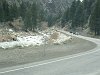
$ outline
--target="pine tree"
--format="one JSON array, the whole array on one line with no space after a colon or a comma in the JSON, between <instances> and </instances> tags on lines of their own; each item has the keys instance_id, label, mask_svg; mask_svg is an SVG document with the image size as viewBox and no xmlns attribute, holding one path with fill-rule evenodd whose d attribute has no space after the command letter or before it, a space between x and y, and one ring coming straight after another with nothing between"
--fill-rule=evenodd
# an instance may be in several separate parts
<instances>
[{"instance_id":1,"label":"pine tree","mask_svg":"<svg viewBox=\"0 0 100 75\"><path fill-rule=\"evenodd\" d=\"M88 8L88 2L90 1L86 0L83 0L83 4L85 10L86 9Z\"/></svg>"},{"instance_id":2,"label":"pine tree","mask_svg":"<svg viewBox=\"0 0 100 75\"><path fill-rule=\"evenodd\" d=\"M83 0L84 13L84 23L85 25L88 21L89 17L91 14L92 10L94 6L95 0Z\"/></svg>"},{"instance_id":3,"label":"pine tree","mask_svg":"<svg viewBox=\"0 0 100 75\"><path fill-rule=\"evenodd\" d=\"M29 9L29 3L27 2L22 1L22 3L20 5L19 9L19 13L23 20L25 19L25 14L26 16L27 9Z\"/></svg>"},{"instance_id":4,"label":"pine tree","mask_svg":"<svg viewBox=\"0 0 100 75\"><path fill-rule=\"evenodd\" d=\"M83 6L81 2L80 1L80 5L79 3L75 13L74 18L73 18L71 27L74 28L78 27L82 27L83 25Z\"/></svg>"},{"instance_id":5,"label":"pine tree","mask_svg":"<svg viewBox=\"0 0 100 75\"><path fill-rule=\"evenodd\" d=\"M38 14L38 8L36 2L33 2L31 9L32 15L32 28L33 32L34 30L37 26L37 22Z\"/></svg>"},{"instance_id":6,"label":"pine tree","mask_svg":"<svg viewBox=\"0 0 100 75\"><path fill-rule=\"evenodd\" d=\"M4 22L9 20L9 5L6 0L1 0L2 2L3 14L3 20Z\"/></svg>"},{"instance_id":7,"label":"pine tree","mask_svg":"<svg viewBox=\"0 0 100 75\"><path fill-rule=\"evenodd\" d=\"M96 35L100 35L100 0L97 0L95 6L95 7L91 15L90 20L89 27L90 25L90 30L96 33L94 34Z\"/></svg>"},{"instance_id":8,"label":"pine tree","mask_svg":"<svg viewBox=\"0 0 100 75\"><path fill-rule=\"evenodd\" d=\"M88 3L88 9L87 7L88 12L87 12L89 16L91 13L92 13L94 5L96 0L89 0Z\"/></svg>"},{"instance_id":9,"label":"pine tree","mask_svg":"<svg viewBox=\"0 0 100 75\"><path fill-rule=\"evenodd\" d=\"M27 10L26 15L24 19L24 27L23 27L25 31L32 30L32 22L31 11L29 10Z\"/></svg>"},{"instance_id":10,"label":"pine tree","mask_svg":"<svg viewBox=\"0 0 100 75\"><path fill-rule=\"evenodd\" d=\"M53 15L51 13L49 16L48 14L47 23L48 21L48 26L51 27L53 23Z\"/></svg>"},{"instance_id":11,"label":"pine tree","mask_svg":"<svg viewBox=\"0 0 100 75\"><path fill-rule=\"evenodd\" d=\"M4 21L3 20L3 11L2 0L0 2L0 22Z\"/></svg>"},{"instance_id":12,"label":"pine tree","mask_svg":"<svg viewBox=\"0 0 100 75\"><path fill-rule=\"evenodd\" d=\"M40 8L39 15L39 20L41 21L45 21L46 20L45 17L45 12L43 8L41 10Z\"/></svg>"},{"instance_id":13,"label":"pine tree","mask_svg":"<svg viewBox=\"0 0 100 75\"><path fill-rule=\"evenodd\" d=\"M88 19L90 15L89 8L89 4L88 6L89 1L87 0L83 0L83 11L84 9L83 13L84 19L83 17L84 21L84 23L85 25L88 21Z\"/></svg>"},{"instance_id":14,"label":"pine tree","mask_svg":"<svg viewBox=\"0 0 100 75\"><path fill-rule=\"evenodd\" d=\"M28 8L27 11L25 15L26 15L24 20L25 26L24 25L25 30L27 30L34 31L37 26L37 20L38 16L37 18L38 14L37 10L38 12L37 7L37 6L35 2L34 2L29 10Z\"/></svg>"},{"instance_id":15,"label":"pine tree","mask_svg":"<svg viewBox=\"0 0 100 75\"><path fill-rule=\"evenodd\" d=\"M69 8L67 8L67 11L65 11L61 20L61 24L63 28L65 26L65 22L66 23L70 20L69 16L70 12Z\"/></svg>"},{"instance_id":16,"label":"pine tree","mask_svg":"<svg viewBox=\"0 0 100 75\"><path fill-rule=\"evenodd\" d=\"M12 21L15 17L16 20L19 16L19 10L16 4L12 4L14 5L10 5L9 11L10 9L9 14L10 12L9 16L11 17L8 19Z\"/></svg>"},{"instance_id":17,"label":"pine tree","mask_svg":"<svg viewBox=\"0 0 100 75\"><path fill-rule=\"evenodd\" d=\"M70 8L70 12L69 17L71 21L73 18L77 7L76 6L76 0L74 0L72 3L71 7Z\"/></svg>"}]
</instances>

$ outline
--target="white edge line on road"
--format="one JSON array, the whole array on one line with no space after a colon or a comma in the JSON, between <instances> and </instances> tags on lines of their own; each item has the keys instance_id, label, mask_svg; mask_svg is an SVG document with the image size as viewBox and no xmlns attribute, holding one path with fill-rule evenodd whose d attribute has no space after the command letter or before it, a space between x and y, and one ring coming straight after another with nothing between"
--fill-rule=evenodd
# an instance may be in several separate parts
<instances>
[{"instance_id":1,"label":"white edge line on road","mask_svg":"<svg viewBox=\"0 0 100 75\"><path fill-rule=\"evenodd\" d=\"M86 55L91 53L94 53L100 50L99 49L98 46L96 47L97 48L97 50L94 50L95 48L89 51L83 52L81 53L70 55L63 58L63 57L61 58L59 57L59 59L56 58L55 59L58 59L50 62L41 63L36 65L33 65L33 66L26 66L27 67L17 68L18 69L8 70L8 71L1 71L0 74L9 73L10 72L18 71L19 70L29 69L29 68L38 67L38 66L46 65L51 63L54 63L59 61L63 61L63 60L71 59L76 57L83 56L83 55ZM98 44L97 44L98 45Z\"/></svg>"},{"instance_id":2,"label":"white edge line on road","mask_svg":"<svg viewBox=\"0 0 100 75\"><path fill-rule=\"evenodd\" d=\"M85 52L84 52L72 55L73 56L69 55L70 57L67 56L66 58L56 60L49 62L37 64L38 65L29 66L21 68L11 70L0 72L0 74L2 74L12 72L16 71L21 70L27 69L40 66L49 64L54 63L56 62L65 60L70 59L81 56L85 55L99 51L100 50L91 51L93 50Z\"/></svg>"}]
</instances>

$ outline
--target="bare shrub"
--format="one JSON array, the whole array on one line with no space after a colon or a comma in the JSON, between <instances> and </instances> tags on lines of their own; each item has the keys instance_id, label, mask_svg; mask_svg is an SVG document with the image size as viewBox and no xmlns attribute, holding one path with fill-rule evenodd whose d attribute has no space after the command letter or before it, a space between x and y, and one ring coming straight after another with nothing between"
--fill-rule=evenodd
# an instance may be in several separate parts
<instances>
[{"instance_id":1,"label":"bare shrub","mask_svg":"<svg viewBox=\"0 0 100 75\"><path fill-rule=\"evenodd\" d=\"M55 32L52 34L51 33L50 39L54 39L54 40L58 39L59 35L59 33Z\"/></svg>"},{"instance_id":2,"label":"bare shrub","mask_svg":"<svg viewBox=\"0 0 100 75\"><path fill-rule=\"evenodd\" d=\"M18 18L18 19L13 20L13 22L8 22L8 24L9 26L18 30L19 30L23 29L20 27L22 27L24 23L23 24L22 18Z\"/></svg>"},{"instance_id":3,"label":"bare shrub","mask_svg":"<svg viewBox=\"0 0 100 75\"><path fill-rule=\"evenodd\" d=\"M46 22L41 22L41 30L46 30L48 27L48 23Z\"/></svg>"},{"instance_id":4,"label":"bare shrub","mask_svg":"<svg viewBox=\"0 0 100 75\"><path fill-rule=\"evenodd\" d=\"M59 33L55 32L52 34L51 33L50 39L49 37L48 43L51 44L55 42L55 40L57 40L59 36Z\"/></svg>"},{"instance_id":5,"label":"bare shrub","mask_svg":"<svg viewBox=\"0 0 100 75\"><path fill-rule=\"evenodd\" d=\"M12 41L16 41L17 39L15 35L0 35L0 42L5 42Z\"/></svg>"}]
</instances>

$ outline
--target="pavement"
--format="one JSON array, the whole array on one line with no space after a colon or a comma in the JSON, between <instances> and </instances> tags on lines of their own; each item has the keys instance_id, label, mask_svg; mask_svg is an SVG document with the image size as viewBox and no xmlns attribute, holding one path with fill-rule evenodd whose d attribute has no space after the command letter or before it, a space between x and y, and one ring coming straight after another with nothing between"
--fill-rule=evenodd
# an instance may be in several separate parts
<instances>
[{"instance_id":1,"label":"pavement","mask_svg":"<svg viewBox=\"0 0 100 75\"><path fill-rule=\"evenodd\" d=\"M42 61L29 64L22 65L18 66L15 66L13 67L0 69L0 75L100 75L100 40L98 39L86 37L78 35L74 35L69 33L63 32L63 33L73 36L84 39L88 41L91 41L91 43L95 43L97 46L94 48L88 51L80 53L75 54L62 57L51 59Z\"/></svg>"}]
</instances>

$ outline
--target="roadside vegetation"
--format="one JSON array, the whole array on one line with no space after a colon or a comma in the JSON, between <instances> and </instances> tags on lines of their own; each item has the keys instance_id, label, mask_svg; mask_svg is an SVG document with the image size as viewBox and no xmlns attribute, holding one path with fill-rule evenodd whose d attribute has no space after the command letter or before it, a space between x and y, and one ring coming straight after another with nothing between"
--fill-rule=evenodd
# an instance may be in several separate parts
<instances>
[{"instance_id":1,"label":"roadside vegetation","mask_svg":"<svg viewBox=\"0 0 100 75\"><path fill-rule=\"evenodd\" d=\"M81 28L81 30L88 29L89 29L89 32L87 33L98 36L99 34L100 36L100 0L83 0L82 2L79 0L74 0L71 6L71 7L68 8L66 12L65 12L63 17L62 20L62 25L63 27L67 25L71 30L75 32L78 28Z\"/></svg>"},{"instance_id":2,"label":"roadside vegetation","mask_svg":"<svg viewBox=\"0 0 100 75\"><path fill-rule=\"evenodd\" d=\"M96 36L99 36L100 34L100 2L99 0L84 0L82 1L78 0L74 0L71 4L71 5L66 8L66 11L64 11L55 16L52 16L52 10L51 10L50 14L46 15L47 11L44 10L36 0L34 0L30 3L29 1L23 1L16 3L9 3L9 1L5 0L0 0L0 32L0 41L10 41L8 40L10 37L10 40L16 40L16 34L13 34L14 30L16 32L38 32L40 30L44 30L49 28L50 27L54 26L63 28L68 31L75 34L82 34L79 32L81 32L85 31L87 35L88 34ZM55 32L55 34L51 36L55 36L55 39L57 35ZM52 2L48 2L51 3L52 5ZM10 35L12 36L7 36ZM6 38L7 37L9 38Z\"/></svg>"}]
</instances>

